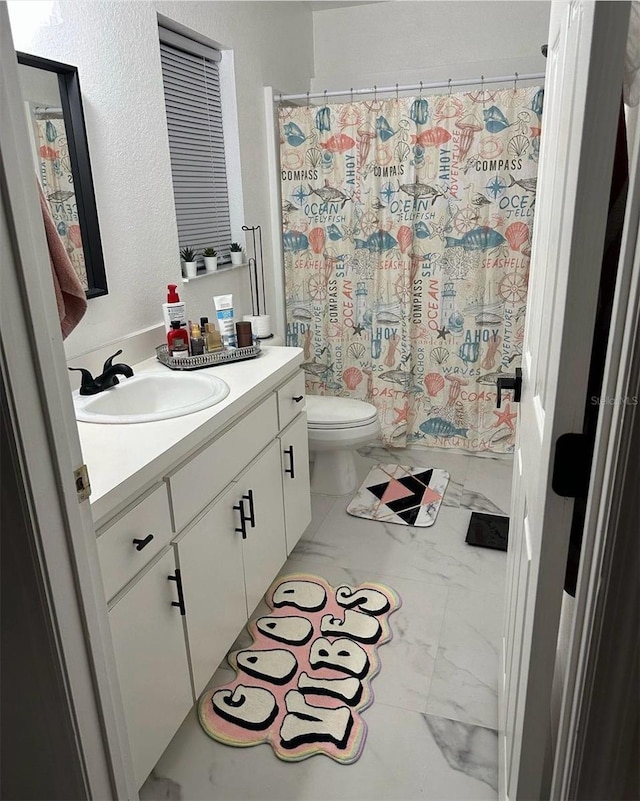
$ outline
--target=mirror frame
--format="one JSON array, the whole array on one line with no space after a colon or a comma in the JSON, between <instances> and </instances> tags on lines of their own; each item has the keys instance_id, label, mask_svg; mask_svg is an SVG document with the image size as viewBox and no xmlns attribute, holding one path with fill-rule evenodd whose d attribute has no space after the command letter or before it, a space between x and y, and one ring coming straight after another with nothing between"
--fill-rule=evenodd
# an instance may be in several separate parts
<instances>
[{"instance_id":1,"label":"mirror frame","mask_svg":"<svg viewBox=\"0 0 640 801\"><path fill-rule=\"evenodd\" d=\"M79 82L78 71L76 67L22 52L16 52L18 64L57 73L63 115L69 148L69 154L76 198L79 224L82 238L88 285L85 296L89 299L108 294L106 275L96 207L94 189Z\"/></svg>"}]
</instances>

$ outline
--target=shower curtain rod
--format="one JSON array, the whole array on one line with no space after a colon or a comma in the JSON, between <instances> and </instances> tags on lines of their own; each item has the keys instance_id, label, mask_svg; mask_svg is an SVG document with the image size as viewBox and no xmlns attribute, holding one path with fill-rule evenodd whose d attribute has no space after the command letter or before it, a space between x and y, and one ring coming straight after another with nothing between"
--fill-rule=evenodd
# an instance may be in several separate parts
<instances>
[{"instance_id":1,"label":"shower curtain rod","mask_svg":"<svg viewBox=\"0 0 640 801\"><path fill-rule=\"evenodd\" d=\"M521 74L517 73L509 75L461 79L431 82L422 82L415 84L380 87L376 86L365 88L302 93L274 95L274 102L279 102L291 100L306 100L350 95L350 96L412 91L421 91L438 88L453 88L459 86L482 85L487 84L536 80L544 80L545 73L535 73Z\"/></svg>"}]
</instances>

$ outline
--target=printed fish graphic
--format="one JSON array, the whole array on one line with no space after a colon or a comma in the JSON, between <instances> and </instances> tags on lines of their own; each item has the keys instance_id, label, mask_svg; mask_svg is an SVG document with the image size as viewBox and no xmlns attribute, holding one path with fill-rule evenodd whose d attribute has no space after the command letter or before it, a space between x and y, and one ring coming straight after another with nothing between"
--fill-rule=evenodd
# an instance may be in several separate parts
<instances>
[{"instance_id":1,"label":"printed fish graphic","mask_svg":"<svg viewBox=\"0 0 640 801\"><path fill-rule=\"evenodd\" d=\"M306 308L301 306L297 306L292 308L291 314L293 319L300 321L310 321L313 319L313 315L311 311Z\"/></svg>"},{"instance_id":2,"label":"printed fish graphic","mask_svg":"<svg viewBox=\"0 0 640 801\"><path fill-rule=\"evenodd\" d=\"M384 372L379 377L386 382L398 384L407 390L412 385L413 377L411 373L397 369Z\"/></svg>"},{"instance_id":3,"label":"printed fish graphic","mask_svg":"<svg viewBox=\"0 0 640 801\"><path fill-rule=\"evenodd\" d=\"M355 144L355 140L346 134L342 133L333 136L324 143L320 143L320 147L327 151L334 153L343 153L352 148Z\"/></svg>"},{"instance_id":4,"label":"printed fish graphic","mask_svg":"<svg viewBox=\"0 0 640 801\"><path fill-rule=\"evenodd\" d=\"M306 137L301 129L294 122L289 122L284 125L284 133L288 144L295 147L301 145L306 139Z\"/></svg>"},{"instance_id":5,"label":"printed fish graphic","mask_svg":"<svg viewBox=\"0 0 640 801\"><path fill-rule=\"evenodd\" d=\"M410 118L417 124L421 125L427 122L429 114L429 108L428 101L423 98L419 98L414 100L411 106L410 113Z\"/></svg>"},{"instance_id":6,"label":"printed fish graphic","mask_svg":"<svg viewBox=\"0 0 640 801\"><path fill-rule=\"evenodd\" d=\"M505 238L497 231L488 227L482 226L465 233L461 238L445 237L445 243L446 247L463 247L466 251L487 250L495 248L505 242Z\"/></svg>"},{"instance_id":7,"label":"printed fish graphic","mask_svg":"<svg viewBox=\"0 0 640 801\"><path fill-rule=\"evenodd\" d=\"M504 375L501 368L497 371L488 373L478 377L476 380L479 384L495 386L496 385L496 381L499 377Z\"/></svg>"},{"instance_id":8,"label":"printed fish graphic","mask_svg":"<svg viewBox=\"0 0 640 801\"><path fill-rule=\"evenodd\" d=\"M445 197L444 193L436 187L419 182L408 184L400 184L398 189L415 198L428 197L436 198L437 197Z\"/></svg>"},{"instance_id":9,"label":"printed fish graphic","mask_svg":"<svg viewBox=\"0 0 640 801\"><path fill-rule=\"evenodd\" d=\"M537 189L537 178L533 178L521 179L516 180L511 174L508 174L511 181L507 188L509 188L516 185L528 192L536 193Z\"/></svg>"},{"instance_id":10,"label":"printed fish graphic","mask_svg":"<svg viewBox=\"0 0 640 801\"><path fill-rule=\"evenodd\" d=\"M371 235L365 240L359 239L355 239L355 249L365 249L377 252L383 252L393 248L398 244L396 239L387 232L382 230L379 230Z\"/></svg>"},{"instance_id":11,"label":"printed fish graphic","mask_svg":"<svg viewBox=\"0 0 640 801\"><path fill-rule=\"evenodd\" d=\"M487 131L491 133L498 133L509 127L510 124L500 109L494 105L489 108L483 110L484 123Z\"/></svg>"},{"instance_id":12,"label":"printed fish graphic","mask_svg":"<svg viewBox=\"0 0 640 801\"><path fill-rule=\"evenodd\" d=\"M331 224L327 227L326 232L329 238L333 241L338 241L343 239L343 235L339 228L335 224Z\"/></svg>"},{"instance_id":13,"label":"printed fish graphic","mask_svg":"<svg viewBox=\"0 0 640 801\"><path fill-rule=\"evenodd\" d=\"M459 428L449 421L443 418L435 417L424 422L419 426L420 430L427 434L438 437L447 438L454 436L458 436L467 437L468 433L468 428Z\"/></svg>"},{"instance_id":14,"label":"printed fish graphic","mask_svg":"<svg viewBox=\"0 0 640 801\"><path fill-rule=\"evenodd\" d=\"M296 211L300 211L300 208L292 203L288 200L282 204L282 206L283 212L288 213L294 212Z\"/></svg>"},{"instance_id":15,"label":"printed fish graphic","mask_svg":"<svg viewBox=\"0 0 640 801\"><path fill-rule=\"evenodd\" d=\"M415 236L419 239L423 239L427 238L431 236L431 232L429 228L424 221L419 221L415 227Z\"/></svg>"},{"instance_id":16,"label":"printed fish graphic","mask_svg":"<svg viewBox=\"0 0 640 801\"><path fill-rule=\"evenodd\" d=\"M331 368L326 364L314 362L306 362L301 365L304 372L309 373L315 376L320 377L324 376Z\"/></svg>"},{"instance_id":17,"label":"printed fish graphic","mask_svg":"<svg viewBox=\"0 0 640 801\"><path fill-rule=\"evenodd\" d=\"M387 120L384 116L381 116L376 119L376 133L383 143L387 141L396 133L390 126Z\"/></svg>"},{"instance_id":18,"label":"printed fish graphic","mask_svg":"<svg viewBox=\"0 0 640 801\"><path fill-rule=\"evenodd\" d=\"M438 147L447 142L451 139L451 134L444 128L440 126L436 126L436 127L422 131L419 135L411 137L411 143L420 145L424 147Z\"/></svg>"},{"instance_id":19,"label":"printed fish graphic","mask_svg":"<svg viewBox=\"0 0 640 801\"><path fill-rule=\"evenodd\" d=\"M75 193L73 191L65 190L58 190L46 196L48 199L55 202L63 202L74 196Z\"/></svg>"},{"instance_id":20,"label":"printed fish graphic","mask_svg":"<svg viewBox=\"0 0 640 801\"><path fill-rule=\"evenodd\" d=\"M309 249L309 242L307 237L304 233L297 231L289 231L283 235L283 246L285 252L297 252Z\"/></svg>"},{"instance_id":21,"label":"printed fish graphic","mask_svg":"<svg viewBox=\"0 0 640 801\"><path fill-rule=\"evenodd\" d=\"M319 189L313 189L309 183L309 190L311 194L315 194L317 196L324 202L337 201L341 202L341 207L343 207L350 198L338 189L330 186L327 179L325 182L325 186Z\"/></svg>"},{"instance_id":22,"label":"printed fish graphic","mask_svg":"<svg viewBox=\"0 0 640 801\"><path fill-rule=\"evenodd\" d=\"M376 318L376 322L387 325L393 325L399 323L401 319L400 316L392 312L384 310L377 313Z\"/></svg>"}]
</instances>

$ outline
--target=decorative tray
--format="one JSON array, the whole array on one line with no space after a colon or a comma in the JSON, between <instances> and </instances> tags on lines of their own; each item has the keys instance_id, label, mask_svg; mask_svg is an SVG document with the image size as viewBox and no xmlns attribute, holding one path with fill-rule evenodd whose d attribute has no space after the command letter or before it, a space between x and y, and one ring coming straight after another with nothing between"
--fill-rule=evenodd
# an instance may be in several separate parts
<instances>
[{"instance_id":1,"label":"decorative tray","mask_svg":"<svg viewBox=\"0 0 640 801\"><path fill-rule=\"evenodd\" d=\"M194 356L182 357L173 357L169 355L168 346L164 344L156 348L157 359L163 364L173 370L195 370L255 358L261 354L261 348L256 344L231 350L222 350L217 352Z\"/></svg>"}]
</instances>

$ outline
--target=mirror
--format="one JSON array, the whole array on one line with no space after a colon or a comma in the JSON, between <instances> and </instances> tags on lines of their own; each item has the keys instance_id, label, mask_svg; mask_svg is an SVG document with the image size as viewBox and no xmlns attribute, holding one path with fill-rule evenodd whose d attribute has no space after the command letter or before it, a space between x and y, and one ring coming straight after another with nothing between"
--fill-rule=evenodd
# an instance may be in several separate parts
<instances>
[{"instance_id":1,"label":"mirror","mask_svg":"<svg viewBox=\"0 0 640 801\"><path fill-rule=\"evenodd\" d=\"M107 286L80 91L78 72L75 67L24 53L17 53L19 77L31 139L31 148L36 172L58 231L88 298L107 294Z\"/></svg>"}]
</instances>

